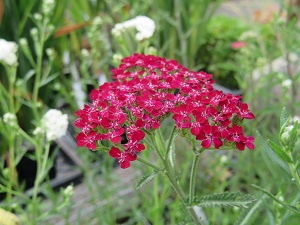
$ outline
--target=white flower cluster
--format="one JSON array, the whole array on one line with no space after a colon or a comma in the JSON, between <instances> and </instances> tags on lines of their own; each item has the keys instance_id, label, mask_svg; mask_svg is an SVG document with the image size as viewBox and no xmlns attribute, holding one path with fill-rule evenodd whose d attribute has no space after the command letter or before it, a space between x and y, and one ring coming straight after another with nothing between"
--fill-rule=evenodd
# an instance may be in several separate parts
<instances>
[{"instance_id":1,"label":"white flower cluster","mask_svg":"<svg viewBox=\"0 0 300 225\"><path fill-rule=\"evenodd\" d=\"M144 16L138 16L134 18L125 22L116 24L114 28L112 30L112 34L116 36L122 35L120 34L128 29L135 28L138 32L135 37L139 41L152 37L156 27L155 23L151 18Z\"/></svg>"},{"instance_id":2,"label":"white flower cluster","mask_svg":"<svg viewBox=\"0 0 300 225\"><path fill-rule=\"evenodd\" d=\"M62 114L62 112L58 110L54 109L49 109L43 117L41 121L42 123L42 129L45 131L47 140L49 141L54 140L61 137L65 135L67 130L68 124L68 117L66 114Z\"/></svg>"},{"instance_id":3,"label":"white flower cluster","mask_svg":"<svg viewBox=\"0 0 300 225\"><path fill-rule=\"evenodd\" d=\"M10 66L17 65L17 58L16 53L18 49L18 45L14 42L10 42L3 39L0 39L0 62L4 62L6 64Z\"/></svg>"}]
</instances>

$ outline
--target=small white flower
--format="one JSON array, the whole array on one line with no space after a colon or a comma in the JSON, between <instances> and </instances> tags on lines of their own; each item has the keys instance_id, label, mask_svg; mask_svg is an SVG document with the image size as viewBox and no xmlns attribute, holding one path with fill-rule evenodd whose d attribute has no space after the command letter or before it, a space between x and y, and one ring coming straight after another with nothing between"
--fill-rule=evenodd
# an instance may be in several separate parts
<instances>
[{"instance_id":1,"label":"small white flower","mask_svg":"<svg viewBox=\"0 0 300 225\"><path fill-rule=\"evenodd\" d=\"M68 124L68 117L66 114L62 114L62 112L58 110L54 109L49 109L43 117L41 121L42 122L42 126L46 134L46 137L48 141L54 140L61 137L65 135L67 130Z\"/></svg>"},{"instance_id":2,"label":"small white flower","mask_svg":"<svg viewBox=\"0 0 300 225\"><path fill-rule=\"evenodd\" d=\"M112 34L116 36L122 35L121 34L121 33L128 29L133 28L135 28L138 32L136 35L136 39L139 41L152 37L156 27L155 23L151 18L144 16L138 16L130 20L124 21L126 22L116 24L114 28L112 30Z\"/></svg>"},{"instance_id":3,"label":"small white flower","mask_svg":"<svg viewBox=\"0 0 300 225\"><path fill-rule=\"evenodd\" d=\"M288 79L287 79L282 82L282 86L285 88L290 88L292 84L292 80Z\"/></svg>"},{"instance_id":4,"label":"small white flower","mask_svg":"<svg viewBox=\"0 0 300 225\"><path fill-rule=\"evenodd\" d=\"M6 64L10 66L17 65L17 58L16 54L18 49L18 45L14 42L9 42L3 39L0 39L0 50L1 48L0 55L0 62L4 62Z\"/></svg>"},{"instance_id":5,"label":"small white flower","mask_svg":"<svg viewBox=\"0 0 300 225\"><path fill-rule=\"evenodd\" d=\"M88 50L86 49L82 49L81 51L81 55L84 57L89 57L90 54Z\"/></svg>"},{"instance_id":6,"label":"small white flower","mask_svg":"<svg viewBox=\"0 0 300 225\"><path fill-rule=\"evenodd\" d=\"M220 158L220 162L222 163L226 163L228 161L228 157L226 155L222 155Z\"/></svg>"}]
</instances>

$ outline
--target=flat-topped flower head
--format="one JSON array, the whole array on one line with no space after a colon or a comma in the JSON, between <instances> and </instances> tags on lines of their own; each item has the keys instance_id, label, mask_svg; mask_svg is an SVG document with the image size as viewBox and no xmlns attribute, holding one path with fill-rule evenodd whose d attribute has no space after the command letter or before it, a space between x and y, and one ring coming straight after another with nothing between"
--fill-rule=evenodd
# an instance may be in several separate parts
<instances>
[{"instance_id":1,"label":"flat-topped flower head","mask_svg":"<svg viewBox=\"0 0 300 225\"><path fill-rule=\"evenodd\" d=\"M0 62L4 63L9 66L15 66L18 64L17 59L17 54L16 56L18 49L18 45L14 42L7 41L3 39L0 39L0 50L1 48L0 55Z\"/></svg>"},{"instance_id":2,"label":"flat-topped flower head","mask_svg":"<svg viewBox=\"0 0 300 225\"><path fill-rule=\"evenodd\" d=\"M99 140L110 140L113 146L109 152L112 157L118 159L122 168L128 168L131 162L137 158L136 154L144 150L143 140L146 133L150 133L159 128L161 124L167 117L171 117L175 122L176 129L182 133L190 132L201 144L203 148L213 148L220 149L226 143L239 150L246 148L253 149L253 137L246 137L240 125L242 119L253 119L254 115L248 108L248 104L240 102L241 97L215 90L213 84L212 75L204 72L191 71L179 64L174 60L168 60L157 56L140 54L135 54L123 59L119 67L111 70L114 81L102 85L97 89L92 91L90 95L91 103L75 113L79 117L73 124L82 130L76 138L79 146L95 150ZM126 135L126 143L121 143L122 135Z\"/></svg>"},{"instance_id":3,"label":"flat-topped flower head","mask_svg":"<svg viewBox=\"0 0 300 225\"><path fill-rule=\"evenodd\" d=\"M62 114L62 112L58 110L54 109L49 109L43 117L41 121L43 130L45 131L47 140L49 141L54 140L60 138L65 135L67 130L68 124L68 118L67 114Z\"/></svg>"}]
</instances>

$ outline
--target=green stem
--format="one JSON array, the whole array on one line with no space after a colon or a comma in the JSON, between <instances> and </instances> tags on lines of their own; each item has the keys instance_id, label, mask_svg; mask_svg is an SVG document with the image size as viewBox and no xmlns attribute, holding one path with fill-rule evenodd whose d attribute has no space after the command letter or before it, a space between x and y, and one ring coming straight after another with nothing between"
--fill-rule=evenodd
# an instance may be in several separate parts
<instances>
[{"instance_id":1,"label":"green stem","mask_svg":"<svg viewBox=\"0 0 300 225\"><path fill-rule=\"evenodd\" d=\"M166 153L165 157L167 158L170 151L171 150L171 146L173 141L176 129L175 125L172 129L168 142L167 147Z\"/></svg>"},{"instance_id":2,"label":"green stem","mask_svg":"<svg viewBox=\"0 0 300 225\"><path fill-rule=\"evenodd\" d=\"M8 161L9 175L9 180L7 186L7 198L6 198L8 202L11 202L12 198L13 187L15 176L14 177L15 171L15 166L14 147L14 137L11 136L10 143Z\"/></svg>"},{"instance_id":3,"label":"green stem","mask_svg":"<svg viewBox=\"0 0 300 225\"><path fill-rule=\"evenodd\" d=\"M170 167L170 163L168 163L168 157L164 162L165 167L166 171L165 173L171 184L176 193L179 197L182 203L190 214L193 220L195 225L202 225L202 223L196 213L194 209L191 205L187 204L187 199L186 195L176 180L174 176L173 170Z\"/></svg>"},{"instance_id":4,"label":"green stem","mask_svg":"<svg viewBox=\"0 0 300 225\"><path fill-rule=\"evenodd\" d=\"M138 156L137 159L138 161L154 169L155 170L159 171L163 171L164 170L151 163L145 160Z\"/></svg>"},{"instance_id":5,"label":"green stem","mask_svg":"<svg viewBox=\"0 0 300 225\"><path fill-rule=\"evenodd\" d=\"M9 106L11 107L10 112L14 114L16 113L15 108L14 99L15 91L17 90L14 90L14 86L16 78L16 67L11 67L13 68L8 67L10 68L7 68L7 70L9 81L9 101L10 105Z\"/></svg>"},{"instance_id":6,"label":"green stem","mask_svg":"<svg viewBox=\"0 0 300 225\"><path fill-rule=\"evenodd\" d=\"M37 199L39 188L39 187L45 176L46 172L46 166L48 161L50 149L50 142L48 142L45 149L45 153L43 155L41 151L42 150L39 146L35 146L36 157L37 165L37 170L36 177L33 190L32 204L33 208L33 224L35 224L37 223L36 218L38 214L37 209L38 208Z\"/></svg>"},{"instance_id":7,"label":"green stem","mask_svg":"<svg viewBox=\"0 0 300 225\"><path fill-rule=\"evenodd\" d=\"M297 169L294 163L289 163L289 166L292 176L295 180L298 190L300 191L300 180L299 175L297 171ZM289 150L287 153L292 160L293 160L293 157L291 152Z\"/></svg>"},{"instance_id":8,"label":"green stem","mask_svg":"<svg viewBox=\"0 0 300 225\"><path fill-rule=\"evenodd\" d=\"M153 135L151 135L151 143L153 146L154 151L157 153L162 162L164 166L166 176L170 182L174 190L178 196L182 203L190 214L193 220L195 225L202 225L202 223L191 205L187 204L187 197L186 195L178 183L175 176L169 157L163 157L163 156L158 149L157 144ZM170 148L171 144L170 142L172 141L175 132L174 129L176 128L173 128L172 132L169 139L168 148Z\"/></svg>"},{"instance_id":9,"label":"green stem","mask_svg":"<svg viewBox=\"0 0 300 225\"><path fill-rule=\"evenodd\" d=\"M192 166L191 171L190 179L189 194L189 204L190 206L193 202L194 198L195 186L197 174L197 170L199 165L200 157L200 155L199 154L195 154L194 157Z\"/></svg>"},{"instance_id":10,"label":"green stem","mask_svg":"<svg viewBox=\"0 0 300 225\"><path fill-rule=\"evenodd\" d=\"M32 100L33 102L33 112L36 119L37 119L39 118L38 113L38 95L39 91L40 83L42 73L42 69L43 51L45 39L45 25L44 23L41 30L40 28L40 34L39 43L37 43L38 48L36 50L37 58L36 69L35 67L36 73L35 80L34 84Z\"/></svg>"}]
</instances>

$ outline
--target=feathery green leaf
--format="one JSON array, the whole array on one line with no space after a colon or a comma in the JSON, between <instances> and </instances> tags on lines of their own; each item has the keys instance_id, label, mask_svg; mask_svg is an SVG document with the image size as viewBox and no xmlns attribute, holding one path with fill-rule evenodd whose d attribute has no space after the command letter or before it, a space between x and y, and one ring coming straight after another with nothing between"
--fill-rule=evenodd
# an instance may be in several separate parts
<instances>
[{"instance_id":1,"label":"feathery green leaf","mask_svg":"<svg viewBox=\"0 0 300 225\"><path fill-rule=\"evenodd\" d=\"M146 175L139 179L136 185L136 189L140 189L142 187L147 183L153 179L160 171L156 170L154 170L154 171Z\"/></svg>"},{"instance_id":2,"label":"feathery green leaf","mask_svg":"<svg viewBox=\"0 0 300 225\"><path fill-rule=\"evenodd\" d=\"M208 195L200 197L194 201L196 206L203 207L242 207L247 208L249 204L253 203L256 199L252 196L248 194L245 194L238 192L229 193L231 192L224 192L226 193Z\"/></svg>"}]
</instances>

